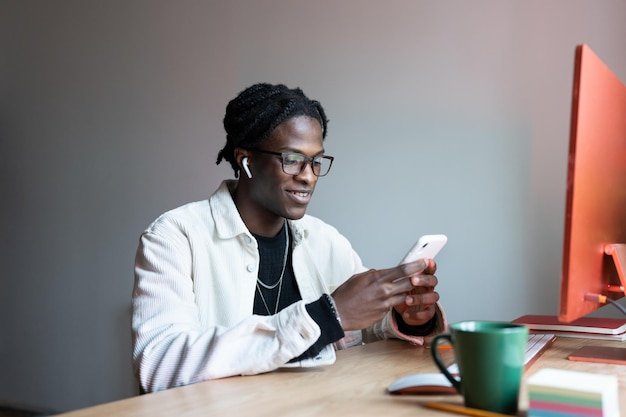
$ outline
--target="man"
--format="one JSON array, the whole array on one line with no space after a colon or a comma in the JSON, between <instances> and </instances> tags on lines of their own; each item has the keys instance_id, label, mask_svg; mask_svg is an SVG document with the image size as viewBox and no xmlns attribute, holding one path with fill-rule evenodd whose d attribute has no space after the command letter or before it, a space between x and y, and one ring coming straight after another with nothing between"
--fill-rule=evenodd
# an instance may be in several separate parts
<instances>
[{"instance_id":1,"label":"man","mask_svg":"<svg viewBox=\"0 0 626 417\"><path fill-rule=\"evenodd\" d=\"M233 167L237 180L226 180L208 200L190 203L162 215L142 234L136 256L132 322L134 369L143 391L155 391L209 379L266 372L282 367L328 365L335 361L334 347L341 348L367 341L396 337L421 345L427 337L443 331L446 320L438 305L434 260L422 260L384 270L367 270L347 240L335 228L305 213L318 179L327 174L334 160L323 153L328 121L320 103L306 97L300 89L262 83L247 88L228 104L224 121L227 137L226 146L219 152L217 164L226 159Z\"/></svg>"}]
</instances>

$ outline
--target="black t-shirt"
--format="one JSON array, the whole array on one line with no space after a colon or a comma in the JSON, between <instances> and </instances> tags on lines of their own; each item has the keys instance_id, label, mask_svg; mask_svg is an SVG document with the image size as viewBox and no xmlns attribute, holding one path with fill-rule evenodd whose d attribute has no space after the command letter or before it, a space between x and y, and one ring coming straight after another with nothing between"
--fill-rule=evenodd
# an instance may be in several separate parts
<instances>
[{"instance_id":1,"label":"black t-shirt","mask_svg":"<svg viewBox=\"0 0 626 417\"><path fill-rule=\"evenodd\" d=\"M253 234L258 243L260 259L259 274L258 279L271 288L269 289L257 283L254 302L253 313L259 315L271 315L302 299L293 270L291 249L287 248L287 254L285 258L285 246L288 241L285 233L286 223L280 232L274 237L264 237ZM344 337L344 332L334 313L333 308L326 297L322 296L317 300L306 305L306 309L321 330L321 334L317 341L304 353L290 361L296 361L317 356L324 347ZM281 284L280 280L281 273L283 274Z\"/></svg>"}]
</instances>

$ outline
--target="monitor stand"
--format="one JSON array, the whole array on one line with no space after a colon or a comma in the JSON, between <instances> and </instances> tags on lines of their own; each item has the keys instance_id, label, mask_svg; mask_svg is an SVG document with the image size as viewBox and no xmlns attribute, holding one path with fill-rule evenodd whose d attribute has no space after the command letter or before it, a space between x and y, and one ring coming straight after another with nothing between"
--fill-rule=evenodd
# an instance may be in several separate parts
<instances>
[{"instance_id":1,"label":"monitor stand","mask_svg":"<svg viewBox=\"0 0 626 417\"><path fill-rule=\"evenodd\" d=\"M626 296L626 244L622 243L616 243L614 244L609 244L605 245L604 250L604 254L612 256L613 261L619 277L620 285L613 285L609 284L607 290L610 292L620 292Z\"/></svg>"},{"instance_id":2,"label":"monitor stand","mask_svg":"<svg viewBox=\"0 0 626 417\"><path fill-rule=\"evenodd\" d=\"M574 361L596 362L603 363L626 365L626 348L607 346L585 346L568 355L568 359ZM626 296L626 244L607 244L604 248L604 253L612 257L619 279L619 284L608 284L606 289L608 293L619 293ZM602 294L585 294L585 300L604 304L608 302L615 303L609 296ZM617 307L624 312L620 306Z\"/></svg>"},{"instance_id":3,"label":"monitor stand","mask_svg":"<svg viewBox=\"0 0 626 417\"><path fill-rule=\"evenodd\" d=\"M610 278L605 288L606 294L586 293L583 300L601 304L611 303L626 316L626 308L615 302L613 298L620 298L626 296L626 244L618 243L620 244L608 244L604 246L604 253L612 257L613 262L616 272L617 270L618 282ZM612 297L611 294L616 294L619 293L619 295Z\"/></svg>"}]
</instances>

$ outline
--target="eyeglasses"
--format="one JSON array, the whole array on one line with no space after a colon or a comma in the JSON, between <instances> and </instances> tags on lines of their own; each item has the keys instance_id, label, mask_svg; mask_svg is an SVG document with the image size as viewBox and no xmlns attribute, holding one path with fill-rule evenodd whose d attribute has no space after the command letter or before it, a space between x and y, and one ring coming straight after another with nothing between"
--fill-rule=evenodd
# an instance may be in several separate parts
<instances>
[{"instance_id":1,"label":"eyeglasses","mask_svg":"<svg viewBox=\"0 0 626 417\"><path fill-rule=\"evenodd\" d=\"M327 175L333 163L334 157L326 155L311 157L298 153L286 152L281 153L254 148L251 150L256 152L280 156L282 161L282 169L285 174L292 175L300 175L305 169L308 163L311 165L314 175L321 177Z\"/></svg>"}]
</instances>

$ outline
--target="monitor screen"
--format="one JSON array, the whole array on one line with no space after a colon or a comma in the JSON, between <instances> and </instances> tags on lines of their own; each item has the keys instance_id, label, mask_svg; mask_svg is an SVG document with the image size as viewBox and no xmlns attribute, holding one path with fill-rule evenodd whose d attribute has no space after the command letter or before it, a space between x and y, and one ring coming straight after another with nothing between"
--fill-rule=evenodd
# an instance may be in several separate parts
<instances>
[{"instance_id":1,"label":"monitor screen","mask_svg":"<svg viewBox=\"0 0 626 417\"><path fill-rule=\"evenodd\" d=\"M626 163L626 87L586 44L576 47L567 180L563 259L560 294L559 321L570 322L601 307L601 303L590 301L588 294L606 296L613 300L624 297L624 276L623 269L626 263Z\"/></svg>"}]
</instances>

